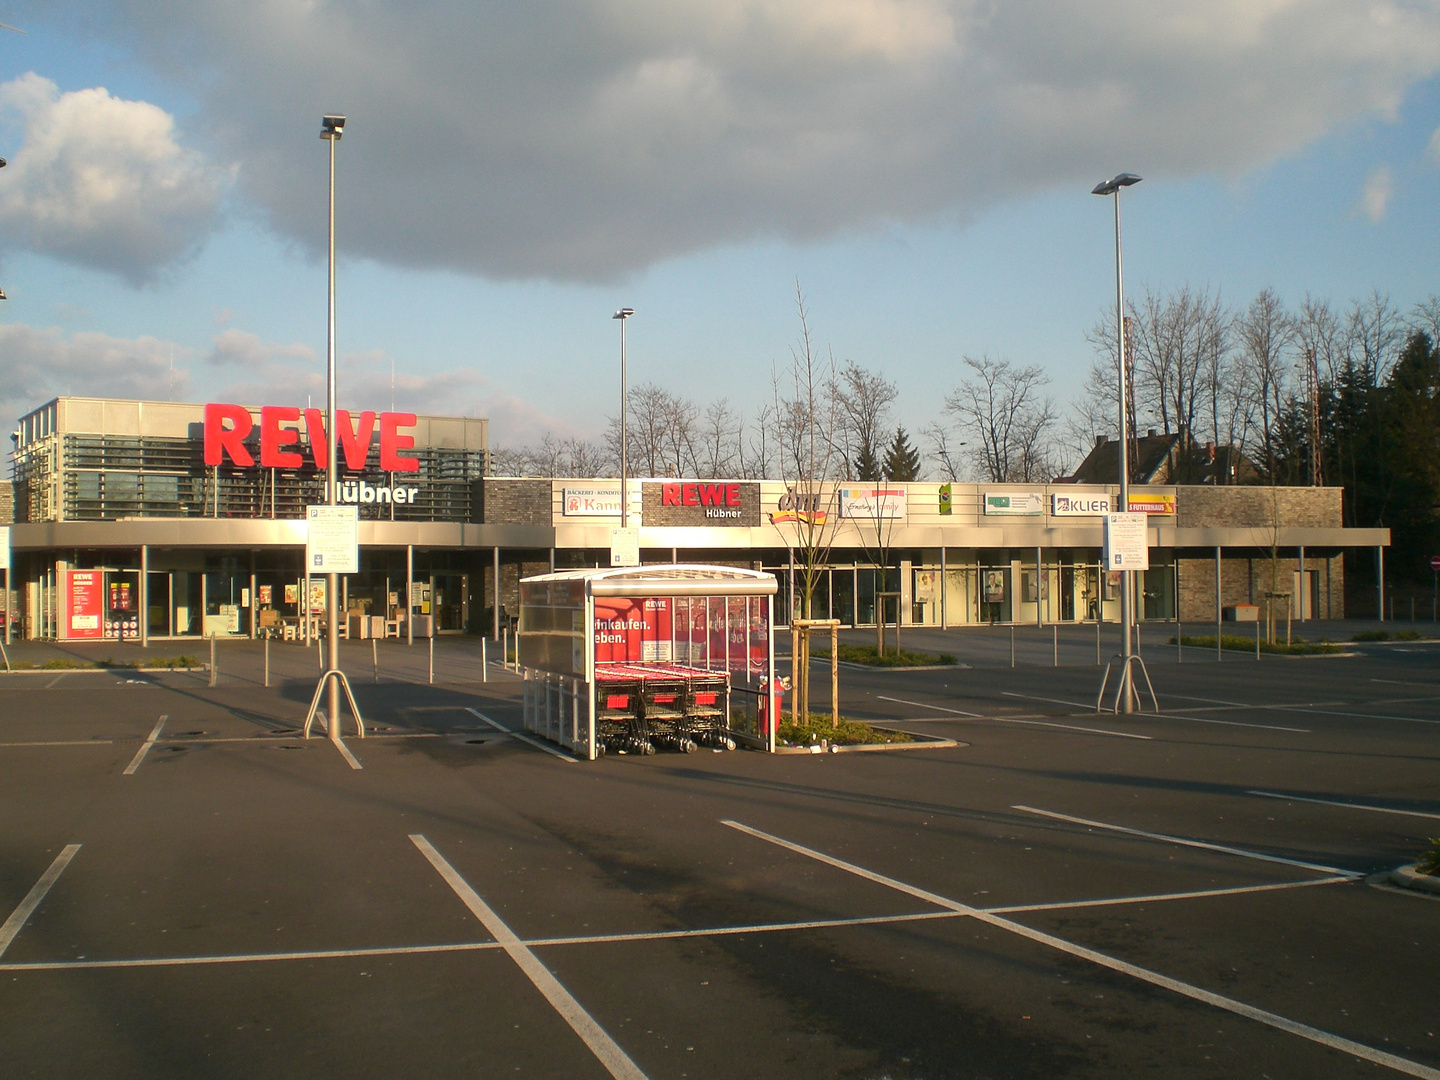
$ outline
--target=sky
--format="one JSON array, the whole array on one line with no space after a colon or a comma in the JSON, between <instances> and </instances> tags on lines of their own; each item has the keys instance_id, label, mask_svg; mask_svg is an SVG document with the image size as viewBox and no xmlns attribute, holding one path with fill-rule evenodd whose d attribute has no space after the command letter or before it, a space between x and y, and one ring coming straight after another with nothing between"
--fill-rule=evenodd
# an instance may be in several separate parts
<instances>
[{"instance_id":1,"label":"sky","mask_svg":"<svg viewBox=\"0 0 1440 1080\"><path fill-rule=\"evenodd\" d=\"M914 434L938 419L969 355L1043 366L1061 408L1078 395L1094 356L1086 334L1114 301L1113 207L1089 189L1121 170L1145 177L1123 195L1126 290L1206 287L1239 305L1267 286L1295 305L1308 293L1342 306L1377 289L1403 309L1440 291L1440 0L1069 0L779 0L444 2L77 0L69 5L10 0L1 14L0 68L0 289L0 412L9 422L57 394L296 405L325 398L327 144L318 138L322 113L349 117L336 157L338 387L341 406L490 417L492 445L514 448L552 434L596 438L619 408L619 332L611 313L628 306L628 374L706 404L721 397L753 417L798 340L797 286L819 346L897 383L895 418Z\"/></svg>"}]
</instances>

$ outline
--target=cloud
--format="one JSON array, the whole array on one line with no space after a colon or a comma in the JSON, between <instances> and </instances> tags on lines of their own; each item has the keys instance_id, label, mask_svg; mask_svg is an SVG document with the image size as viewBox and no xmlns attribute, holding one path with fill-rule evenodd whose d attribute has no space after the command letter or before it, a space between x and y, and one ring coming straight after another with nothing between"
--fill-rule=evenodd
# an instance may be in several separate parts
<instances>
[{"instance_id":1,"label":"cloud","mask_svg":"<svg viewBox=\"0 0 1440 1080\"><path fill-rule=\"evenodd\" d=\"M213 228L228 174L177 143L173 118L155 105L112 97L103 87L63 93L51 81L31 72L0 86L0 118L24 134L0 180L0 242L18 245L78 265L113 273L136 284L151 279L161 267L190 253Z\"/></svg>"},{"instance_id":2,"label":"cloud","mask_svg":"<svg viewBox=\"0 0 1440 1080\"><path fill-rule=\"evenodd\" d=\"M1387 166L1381 166L1372 170L1366 177L1360 197L1353 212L1364 215L1372 224L1378 224L1384 220L1394 191L1394 183L1391 171Z\"/></svg>"},{"instance_id":3,"label":"cloud","mask_svg":"<svg viewBox=\"0 0 1440 1080\"><path fill-rule=\"evenodd\" d=\"M1438 128L1432 133L1427 145L1427 153L1432 162L1436 163L1440 163L1440 128Z\"/></svg>"},{"instance_id":4,"label":"cloud","mask_svg":"<svg viewBox=\"0 0 1440 1080\"><path fill-rule=\"evenodd\" d=\"M22 324L0 324L0 353L6 361L0 365L0 414L9 426L21 416L58 395L98 396L154 400L169 397L183 401L190 392L190 378L184 366L192 354L186 349L152 337L125 339L91 331L68 336L53 328L44 329Z\"/></svg>"},{"instance_id":5,"label":"cloud","mask_svg":"<svg viewBox=\"0 0 1440 1080\"><path fill-rule=\"evenodd\" d=\"M324 246L325 155L317 134L322 111L344 110L351 120L337 149L340 244L345 252L395 265L451 269L498 278L605 280L710 246L773 236L801 241L895 222L967 217L999 202L1059 186L1080 191L1123 168L1154 178L1246 173L1364 116L1393 117L1408 89L1440 68L1440 9L1403 0L1005 0L535 0L522 4L332 0L326 3L193 4L184 0L96 0L109 15L106 40L127 40L140 57L205 100L210 133L228 158L246 161L240 187L279 232L318 254Z\"/></svg>"}]
</instances>

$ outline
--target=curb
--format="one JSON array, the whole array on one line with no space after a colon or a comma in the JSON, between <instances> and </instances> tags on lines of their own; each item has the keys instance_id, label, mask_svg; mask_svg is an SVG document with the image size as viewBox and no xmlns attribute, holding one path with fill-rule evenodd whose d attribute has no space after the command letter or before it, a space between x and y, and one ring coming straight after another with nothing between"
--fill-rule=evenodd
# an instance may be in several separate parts
<instances>
[{"instance_id":1,"label":"curb","mask_svg":"<svg viewBox=\"0 0 1440 1080\"><path fill-rule=\"evenodd\" d=\"M1436 895L1440 895L1440 876L1417 873L1415 869L1416 864L1408 864L1390 871L1389 878L1392 883L1404 887L1427 892Z\"/></svg>"},{"instance_id":2,"label":"curb","mask_svg":"<svg viewBox=\"0 0 1440 1080\"><path fill-rule=\"evenodd\" d=\"M56 668L19 668L6 672L0 672L0 675L46 675L69 674L95 674L99 673L114 674L138 673L189 672L204 672L209 670L207 666L195 667L112 667Z\"/></svg>"}]
</instances>

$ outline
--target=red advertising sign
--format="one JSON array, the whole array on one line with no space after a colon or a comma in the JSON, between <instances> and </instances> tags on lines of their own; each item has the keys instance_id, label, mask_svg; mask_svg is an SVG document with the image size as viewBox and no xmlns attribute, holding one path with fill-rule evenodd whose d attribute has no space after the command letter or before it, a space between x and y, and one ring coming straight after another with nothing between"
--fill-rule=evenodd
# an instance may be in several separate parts
<instances>
[{"instance_id":1,"label":"red advertising sign","mask_svg":"<svg viewBox=\"0 0 1440 1080\"><path fill-rule=\"evenodd\" d=\"M595 660L596 664L634 662L668 662L671 658L671 644L673 631L671 601L669 597L628 598L602 597L595 599Z\"/></svg>"},{"instance_id":2,"label":"red advertising sign","mask_svg":"<svg viewBox=\"0 0 1440 1080\"><path fill-rule=\"evenodd\" d=\"M109 610L113 612L127 612L135 609L132 594L132 583L125 581L111 582L109 586Z\"/></svg>"},{"instance_id":3,"label":"red advertising sign","mask_svg":"<svg viewBox=\"0 0 1440 1080\"><path fill-rule=\"evenodd\" d=\"M65 571L65 637L72 639L100 639L104 633L102 608L103 596L102 570L75 571Z\"/></svg>"},{"instance_id":4,"label":"red advertising sign","mask_svg":"<svg viewBox=\"0 0 1440 1080\"><path fill-rule=\"evenodd\" d=\"M234 404L210 403L204 407L204 461L209 466L221 465L226 457L236 466L251 467L256 462L245 442L256 426L248 408ZM260 410L259 465L268 468L299 469L305 461L299 451L300 429L297 425L301 422L302 410L295 407L264 406ZM415 414L387 412L379 414L379 467L386 472L413 472L419 470L419 459L399 454L414 447L414 437L398 430L416 425ZM348 411L336 409L336 428L344 467L352 471L364 470L375 434L377 413L361 412L353 421ZM308 436L311 456L317 469L327 468L329 447L323 410L311 408L303 410L305 432Z\"/></svg>"}]
</instances>

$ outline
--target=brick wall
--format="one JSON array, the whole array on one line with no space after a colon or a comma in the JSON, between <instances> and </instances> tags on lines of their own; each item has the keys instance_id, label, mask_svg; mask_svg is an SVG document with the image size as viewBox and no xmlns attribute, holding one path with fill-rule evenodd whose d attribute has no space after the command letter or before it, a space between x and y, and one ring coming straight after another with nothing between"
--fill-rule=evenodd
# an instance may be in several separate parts
<instances>
[{"instance_id":1,"label":"brick wall","mask_svg":"<svg viewBox=\"0 0 1440 1080\"><path fill-rule=\"evenodd\" d=\"M553 521L553 485L550 479L485 479L484 484L484 524L529 524L550 526Z\"/></svg>"},{"instance_id":2,"label":"brick wall","mask_svg":"<svg viewBox=\"0 0 1440 1080\"><path fill-rule=\"evenodd\" d=\"M15 515L14 486L12 482L0 481L0 524L10 524L16 521Z\"/></svg>"},{"instance_id":3,"label":"brick wall","mask_svg":"<svg viewBox=\"0 0 1440 1080\"><path fill-rule=\"evenodd\" d=\"M1277 524L1301 527L1342 527L1343 488L1243 486L1185 486L1177 489L1176 525L1180 527L1263 527Z\"/></svg>"},{"instance_id":4,"label":"brick wall","mask_svg":"<svg viewBox=\"0 0 1440 1080\"><path fill-rule=\"evenodd\" d=\"M1298 559L1292 554L1282 556L1274 566L1269 558L1224 557L1221 564L1222 608L1243 603L1263 606L1266 591L1293 592L1294 573L1299 567ZM1180 619L1186 622L1215 622L1215 559L1180 557L1179 562ZM1327 557L1307 555L1304 569L1314 572L1314 586L1311 596L1311 618L1344 618L1344 559L1340 556ZM1299 602L1296 598L1295 615L1299 615ZM1272 588L1272 576L1279 579Z\"/></svg>"}]
</instances>

